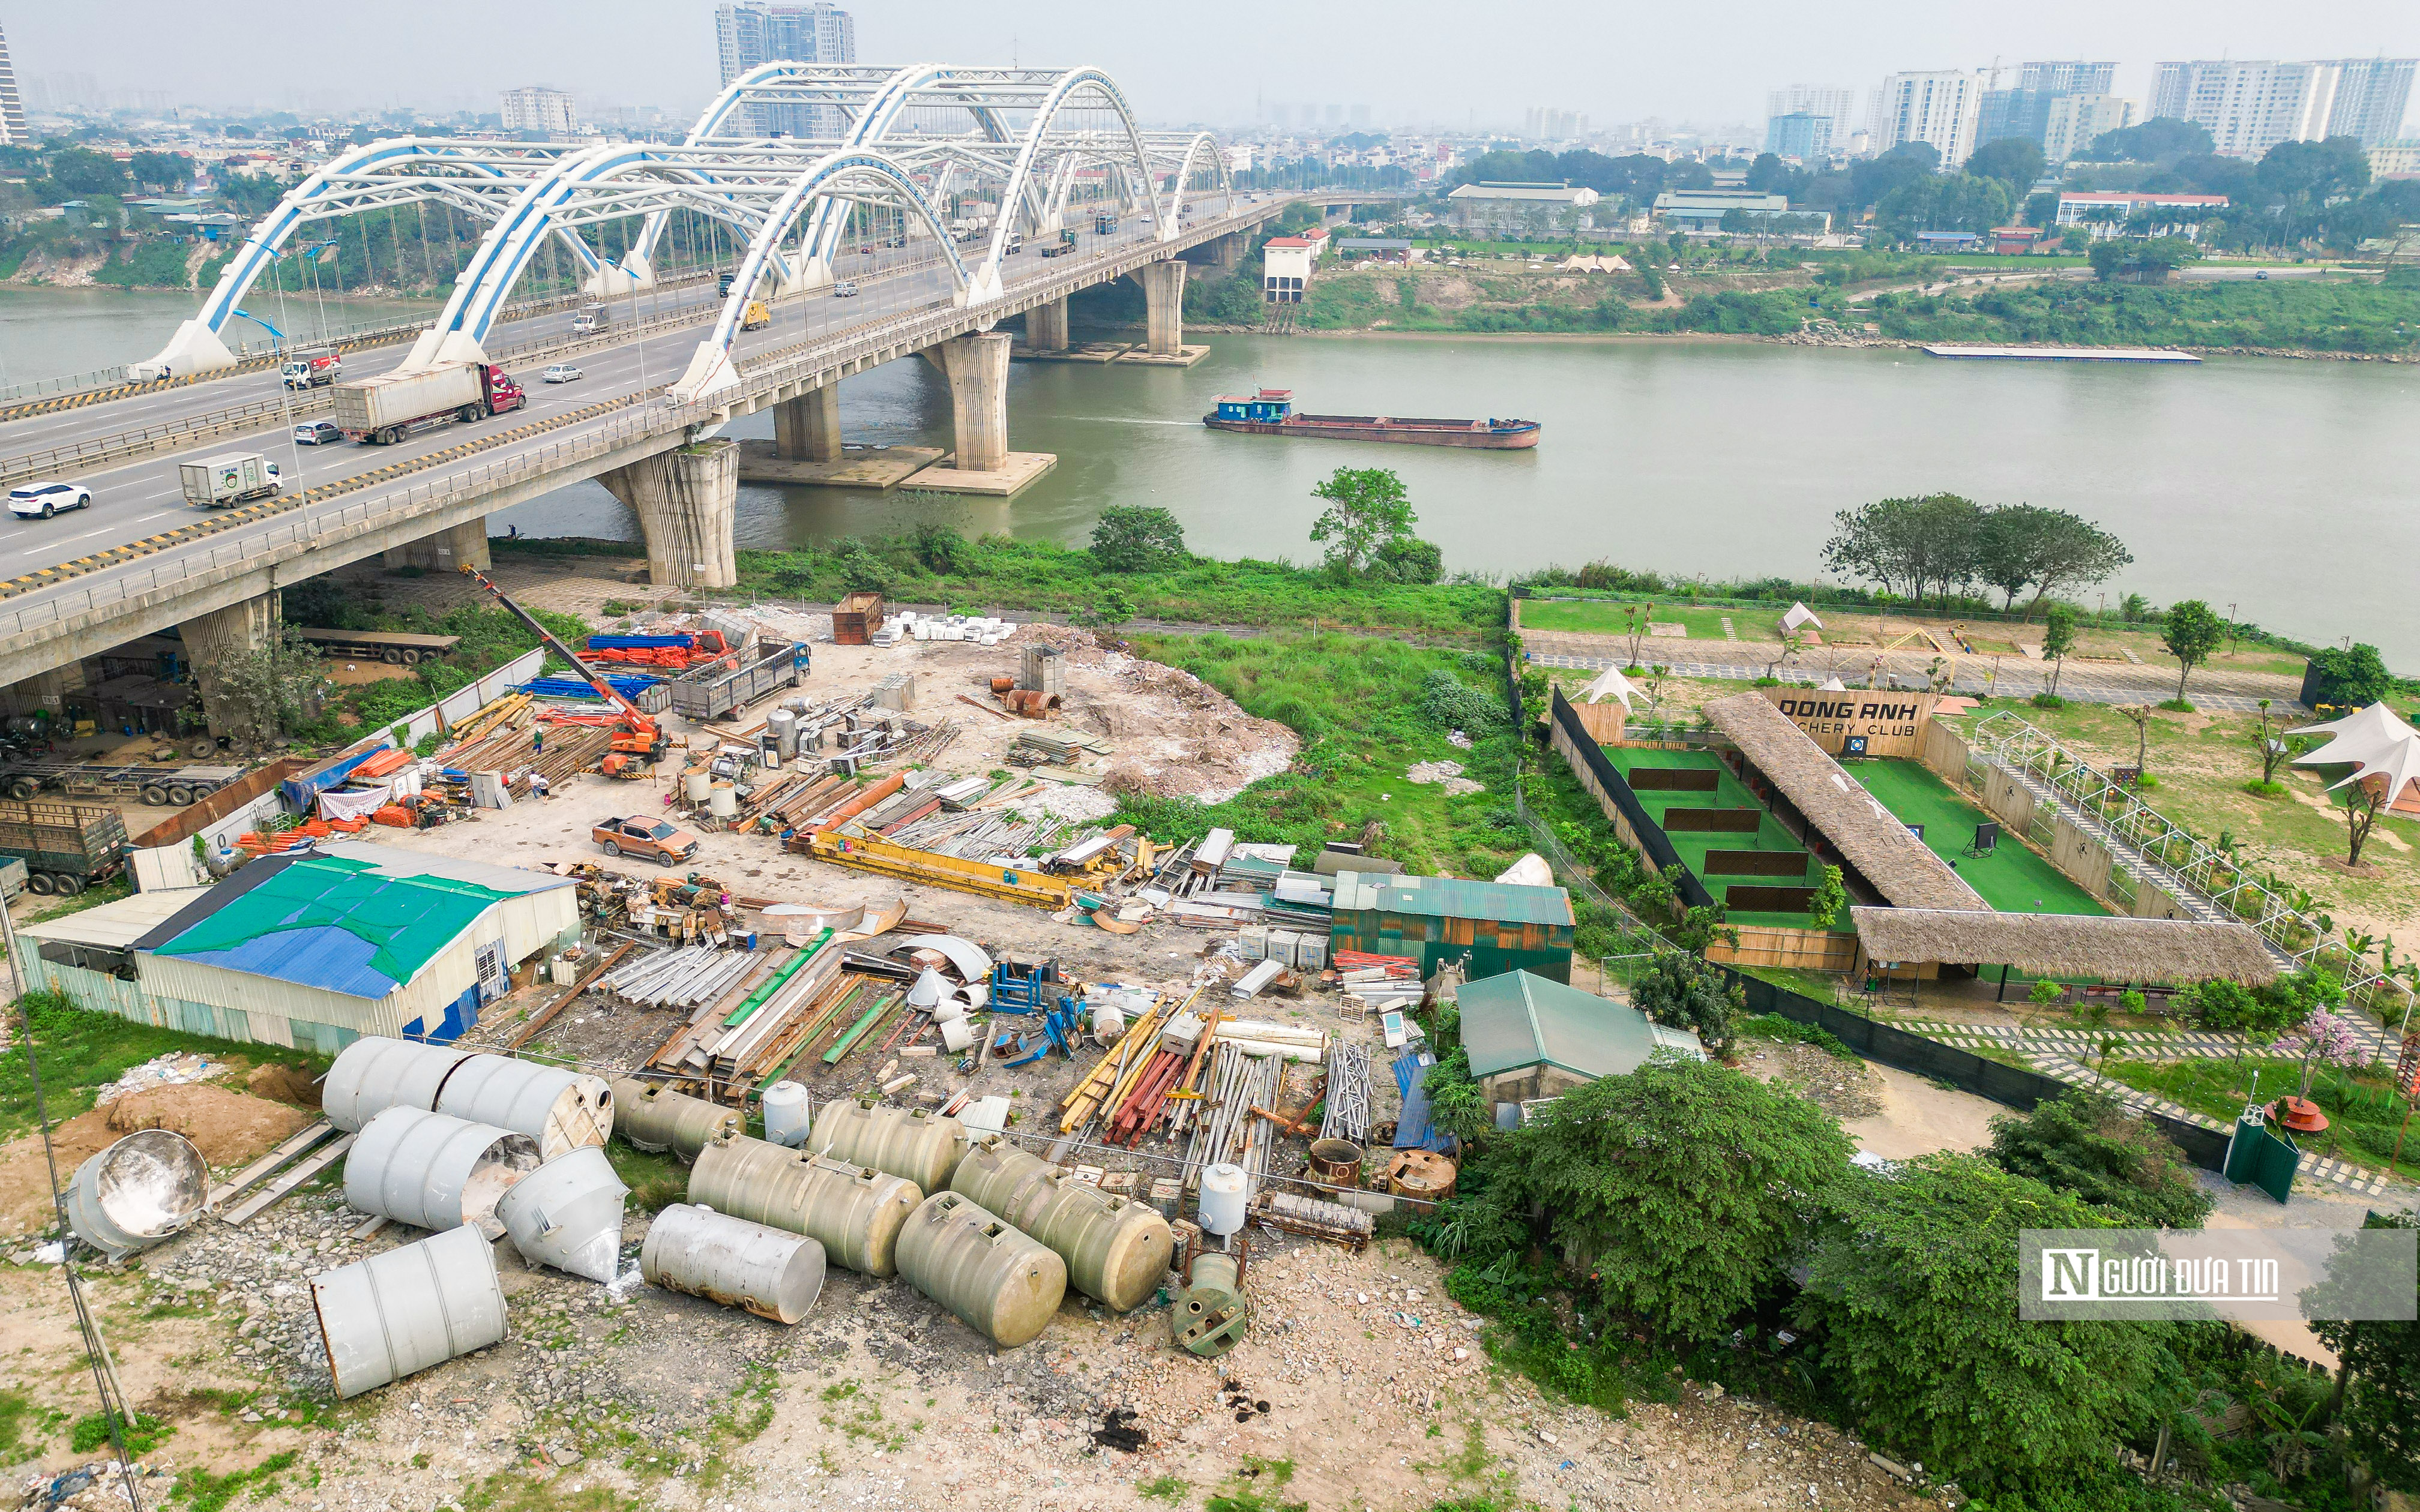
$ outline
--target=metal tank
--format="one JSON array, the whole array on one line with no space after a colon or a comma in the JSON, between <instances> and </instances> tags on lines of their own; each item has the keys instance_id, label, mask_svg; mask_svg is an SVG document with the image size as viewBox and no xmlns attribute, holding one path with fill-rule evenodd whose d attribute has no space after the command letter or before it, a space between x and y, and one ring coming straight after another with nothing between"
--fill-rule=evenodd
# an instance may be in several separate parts
<instances>
[{"instance_id":1,"label":"metal tank","mask_svg":"<svg viewBox=\"0 0 2420 1512\"><path fill-rule=\"evenodd\" d=\"M1218 1251L1202 1251L1191 1258L1186 1283L1174 1300L1171 1315L1174 1342L1198 1356L1214 1357L1231 1350L1245 1334L1249 1307L1241 1281L1241 1260L1234 1255Z\"/></svg>"},{"instance_id":2,"label":"metal tank","mask_svg":"<svg viewBox=\"0 0 2420 1512\"><path fill-rule=\"evenodd\" d=\"M693 1162L699 1150L719 1134L739 1134L744 1121L740 1111L626 1076L615 1080L611 1086L615 1131L630 1145L652 1153L669 1150L684 1163Z\"/></svg>"},{"instance_id":3,"label":"metal tank","mask_svg":"<svg viewBox=\"0 0 2420 1512\"><path fill-rule=\"evenodd\" d=\"M1016 1348L1045 1331L1063 1299L1067 1284L1067 1266L1058 1254L954 1190L925 1199L899 1233L896 1254L900 1277L1002 1348Z\"/></svg>"},{"instance_id":4,"label":"metal tank","mask_svg":"<svg viewBox=\"0 0 2420 1512\"><path fill-rule=\"evenodd\" d=\"M641 1254L642 1273L648 1283L742 1309L785 1325L796 1324L809 1312L821 1290L827 1267L825 1247L815 1239L721 1213L704 1206L675 1204L662 1209L649 1228Z\"/></svg>"},{"instance_id":5,"label":"metal tank","mask_svg":"<svg viewBox=\"0 0 2420 1512\"><path fill-rule=\"evenodd\" d=\"M537 1142L523 1134L436 1112L398 1107L383 1111L361 1131L347 1157L344 1171L346 1202L359 1211L434 1231L475 1225L489 1240L504 1232L494 1208L512 1185L540 1165Z\"/></svg>"},{"instance_id":6,"label":"metal tank","mask_svg":"<svg viewBox=\"0 0 2420 1512\"><path fill-rule=\"evenodd\" d=\"M435 1108L443 1084L456 1067L474 1055L473 1051L382 1037L364 1037L343 1049L321 1083L321 1109L339 1132L357 1132L386 1108L400 1106L426 1110Z\"/></svg>"},{"instance_id":7,"label":"metal tank","mask_svg":"<svg viewBox=\"0 0 2420 1512\"><path fill-rule=\"evenodd\" d=\"M967 1131L957 1119L939 1116L927 1110L892 1107L868 1099L829 1101L815 1115L809 1147L814 1150L856 1165L868 1166L903 1178L927 1194L946 1187L967 1147Z\"/></svg>"},{"instance_id":8,"label":"metal tank","mask_svg":"<svg viewBox=\"0 0 2420 1512\"><path fill-rule=\"evenodd\" d=\"M1175 1241L1166 1218L1148 1205L1112 1195L1063 1174L996 1134L976 1137L953 1177L951 1189L1046 1245L1066 1263L1068 1285L1119 1312L1130 1311L1152 1298L1167 1271Z\"/></svg>"},{"instance_id":9,"label":"metal tank","mask_svg":"<svg viewBox=\"0 0 2420 1512\"><path fill-rule=\"evenodd\" d=\"M66 1201L68 1224L77 1237L114 1261L141 1251L189 1227L205 1212L209 1186L208 1163L190 1140L173 1131L151 1129L131 1134L86 1159L75 1172Z\"/></svg>"},{"instance_id":10,"label":"metal tank","mask_svg":"<svg viewBox=\"0 0 2420 1512\"><path fill-rule=\"evenodd\" d=\"M325 1343L337 1396L350 1397L466 1353L502 1341L507 1333L506 1310L490 1242L473 1228L458 1227L312 1278L314 1307Z\"/></svg>"},{"instance_id":11,"label":"metal tank","mask_svg":"<svg viewBox=\"0 0 2420 1512\"><path fill-rule=\"evenodd\" d=\"M496 1203L495 1214L523 1259L608 1285L615 1278L628 1191L600 1146L585 1146L551 1160L512 1186Z\"/></svg>"},{"instance_id":12,"label":"metal tank","mask_svg":"<svg viewBox=\"0 0 2420 1512\"><path fill-rule=\"evenodd\" d=\"M582 1146L603 1144L613 1131L612 1091L599 1079L532 1061L484 1054L473 1057L447 1076L435 1106L439 1112L516 1132L535 1140L545 1159Z\"/></svg>"},{"instance_id":13,"label":"metal tank","mask_svg":"<svg viewBox=\"0 0 2420 1512\"><path fill-rule=\"evenodd\" d=\"M798 715L786 707L777 706L767 713L766 719L766 733L773 739L778 756L783 761L794 759L798 753Z\"/></svg>"},{"instance_id":14,"label":"metal tank","mask_svg":"<svg viewBox=\"0 0 2420 1512\"><path fill-rule=\"evenodd\" d=\"M799 1148L807 1142L811 1119L811 1103L808 1090L797 1081L781 1080L767 1088L761 1097L766 1141L789 1148Z\"/></svg>"},{"instance_id":15,"label":"metal tank","mask_svg":"<svg viewBox=\"0 0 2420 1512\"><path fill-rule=\"evenodd\" d=\"M813 1237L822 1243L831 1262L869 1275L887 1276L895 1273L894 1246L900 1229L924 1195L911 1183L898 1177L737 1134L711 1141L700 1151L687 1188L690 1201L733 1216Z\"/></svg>"}]
</instances>

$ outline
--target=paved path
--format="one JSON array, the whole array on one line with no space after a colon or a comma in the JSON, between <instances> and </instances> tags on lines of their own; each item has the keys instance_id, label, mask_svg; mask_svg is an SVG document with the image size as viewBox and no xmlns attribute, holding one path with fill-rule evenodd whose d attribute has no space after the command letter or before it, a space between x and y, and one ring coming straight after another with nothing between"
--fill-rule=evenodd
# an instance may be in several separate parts
<instances>
[{"instance_id":1,"label":"paved path","mask_svg":"<svg viewBox=\"0 0 2420 1512\"><path fill-rule=\"evenodd\" d=\"M2071 667L2061 681L2060 695L2071 702L2111 705L2157 703L2174 696L2174 681L2161 674L2150 680L2098 669L2088 677ZM2282 714L2303 711L2294 681L2276 674L2239 673L2229 679L2263 679L2275 685L2273 690L2256 685L2236 691L2218 686L2191 687L2190 698L2198 709L2255 713L2264 697ZM1961 667L1951 690L1966 696L2026 697L2046 690L2046 677L2030 663L2005 668L1987 687L1985 678L1974 674L1971 663ZM1687 678L1752 681L1767 674L1768 662L1664 662L1672 675ZM1601 671L1626 664L1626 657L1532 650L1526 655L1535 666ZM1890 664L1909 658L1885 657L1882 671L1887 676L1900 676L1911 688L1924 687L1930 658L1900 668ZM1824 674L1793 666L1784 674L1785 681L1813 687ZM1844 669L1843 682L1865 676L1863 668Z\"/></svg>"}]
</instances>

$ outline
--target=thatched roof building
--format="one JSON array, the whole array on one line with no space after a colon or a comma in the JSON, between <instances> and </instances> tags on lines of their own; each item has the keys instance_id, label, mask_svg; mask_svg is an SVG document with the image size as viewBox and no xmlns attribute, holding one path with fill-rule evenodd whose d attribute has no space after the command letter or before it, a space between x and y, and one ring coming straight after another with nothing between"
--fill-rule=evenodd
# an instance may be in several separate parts
<instances>
[{"instance_id":1,"label":"thatched roof building","mask_svg":"<svg viewBox=\"0 0 2420 1512\"><path fill-rule=\"evenodd\" d=\"M1988 903L1962 879L1761 693L1743 693L1707 703L1702 710L1711 724L1737 747L1745 760L1822 834L1875 893L1899 908L1990 911Z\"/></svg>"},{"instance_id":2,"label":"thatched roof building","mask_svg":"<svg viewBox=\"0 0 2420 1512\"><path fill-rule=\"evenodd\" d=\"M2185 984L2223 979L2252 987L2280 976L2282 967L2257 933L2243 924L2099 916L2001 913L1987 911L1859 906L1850 910L1865 951L1876 960L1907 964L2009 965L2029 976Z\"/></svg>"}]
</instances>

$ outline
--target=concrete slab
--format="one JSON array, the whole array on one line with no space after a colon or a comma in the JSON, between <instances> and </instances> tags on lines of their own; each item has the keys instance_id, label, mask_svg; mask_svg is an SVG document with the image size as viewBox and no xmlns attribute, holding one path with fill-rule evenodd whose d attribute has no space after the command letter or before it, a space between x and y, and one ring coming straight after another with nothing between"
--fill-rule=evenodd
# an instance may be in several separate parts
<instances>
[{"instance_id":1,"label":"concrete slab","mask_svg":"<svg viewBox=\"0 0 2420 1512\"><path fill-rule=\"evenodd\" d=\"M1123 342L1091 342L1072 345L1062 349L1037 349L1020 342L1011 347L1011 360L1017 362L1056 362L1104 364L1115 361L1134 347L1134 344Z\"/></svg>"},{"instance_id":2,"label":"concrete slab","mask_svg":"<svg viewBox=\"0 0 2420 1512\"><path fill-rule=\"evenodd\" d=\"M1002 468L991 471L961 471L951 465L955 454L916 475L913 486L933 491L1006 497L1018 493L1056 467L1056 454L1010 452Z\"/></svg>"},{"instance_id":3,"label":"concrete slab","mask_svg":"<svg viewBox=\"0 0 2420 1512\"><path fill-rule=\"evenodd\" d=\"M1154 354L1139 346L1118 357L1116 361L1125 363L1184 367L1194 365L1209 354L1210 348L1206 346L1184 345L1176 354Z\"/></svg>"},{"instance_id":4,"label":"concrete slab","mask_svg":"<svg viewBox=\"0 0 2420 1512\"><path fill-rule=\"evenodd\" d=\"M788 484L879 490L890 488L939 461L945 454L942 448L845 444L843 459L830 463L783 459L776 455L777 442L765 440L742 440L737 476L741 482Z\"/></svg>"}]
</instances>

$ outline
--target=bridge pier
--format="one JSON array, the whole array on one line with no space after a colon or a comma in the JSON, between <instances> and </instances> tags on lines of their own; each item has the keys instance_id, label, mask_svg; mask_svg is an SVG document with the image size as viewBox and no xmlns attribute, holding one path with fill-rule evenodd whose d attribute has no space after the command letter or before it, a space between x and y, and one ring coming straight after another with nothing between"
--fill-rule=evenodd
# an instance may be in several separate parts
<instances>
[{"instance_id":1,"label":"bridge pier","mask_svg":"<svg viewBox=\"0 0 2420 1512\"><path fill-rule=\"evenodd\" d=\"M1065 351L1070 346L1068 300L1062 299L1030 308L1025 314L1027 346L1034 351Z\"/></svg>"},{"instance_id":2,"label":"bridge pier","mask_svg":"<svg viewBox=\"0 0 2420 1512\"><path fill-rule=\"evenodd\" d=\"M774 406L775 434L775 455L783 460L833 464L843 460L843 440L836 383L831 383Z\"/></svg>"},{"instance_id":3,"label":"bridge pier","mask_svg":"<svg viewBox=\"0 0 2420 1512\"><path fill-rule=\"evenodd\" d=\"M638 515L646 545L650 580L657 584L690 588L732 586L737 581L734 538L739 448L735 440L710 439L649 457L598 476L608 490Z\"/></svg>"},{"instance_id":4,"label":"bridge pier","mask_svg":"<svg viewBox=\"0 0 2420 1512\"><path fill-rule=\"evenodd\" d=\"M278 732L256 729L254 711L238 703L229 692L223 671L238 658L261 649L276 632L280 618L280 595L274 591L181 623L178 627L198 685L209 731L214 736L268 738Z\"/></svg>"},{"instance_id":5,"label":"bridge pier","mask_svg":"<svg viewBox=\"0 0 2420 1512\"><path fill-rule=\"evenodd\" d=\"M1006 395L1012 337L997 332L962 335L923 349L921 355L935 358L948 379L952 397L954 455L943 465L931 467L915 475L914 487L932 491L1013 496L1055 466L1055 455L1009 451Z\"/></svg>"},{"instance_id":6,"label":"bridge pier","mask_svg":"<svg viewBox=\"0 0 2420 1512\"><path fill-rule=\"evenodd\" d=\"M384 550L382 563L388 569L412 567L451 574L467 565L484 570L491 565L486 517L482 517L438 532L415 541Z\"/></svg>"},{"instance_id":7,"label":"bridge pier","mask_svg":"<svg viewBox=\"0 0 2420 1512\"><path fill-rule=\"evenodd\" d=\"M1147 315L1147 350L1152 356L1173 357L1183 354L1183 292L1188 265L1176 257L1144 266L1138 274L1146 294Z\"/></svg>"},{"instance_id":8,"label":"bridge pier","mask_svg":"<svg viewBox=\"0 0 2420 1512\"><path fill-rule=\"evenodd\" d=\"M1215 266L1231 272L1242 265L1248 249L1248 239L1243 233L1233 233L1217 239L1209 244Z\"/></svg>"}]
</instances>

